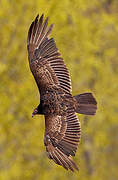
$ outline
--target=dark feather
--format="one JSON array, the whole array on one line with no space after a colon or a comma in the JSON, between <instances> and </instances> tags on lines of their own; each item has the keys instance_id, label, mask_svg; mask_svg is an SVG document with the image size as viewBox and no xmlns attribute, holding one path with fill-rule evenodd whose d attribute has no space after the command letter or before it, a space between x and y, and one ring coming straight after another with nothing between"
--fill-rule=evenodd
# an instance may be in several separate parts
<instances>
[{"instance_id":1,"label":"dark feather","mask_svg":"<svg viewBox=\"0 0 118 180\"><path fill-rule=\"evenodd\" d=\"M53 23L48 27L48 18L44 19L43 13L39 19L39 14L32 23L29 29L28 34L27 43L29 62L30 68L38 87L40 94L40 105L34 110L33 114L45 114L45 135L44 142L48 156L51 159L57 164L63 166L66 170L70 169L71 171L78 170L77 166L72 159L72 156L75 156L79 142L80 142L81 134L80 121L79 123L78 118L75 112L92 115L95 114L97 108L97 104L95 99L91 93L86 93L78 95L73 97L72 94L71 79L68 70L60 53L53 38L49 38L53 27Z\"/></svg>"}]
</instances>

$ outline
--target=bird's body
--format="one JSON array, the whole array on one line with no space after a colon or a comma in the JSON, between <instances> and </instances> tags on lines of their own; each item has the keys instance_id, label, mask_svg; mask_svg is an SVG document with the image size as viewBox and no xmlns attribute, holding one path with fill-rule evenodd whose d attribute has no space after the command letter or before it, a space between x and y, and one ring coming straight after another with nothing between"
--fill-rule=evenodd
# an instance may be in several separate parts
<instances>
[{"instance_id":1,"label":"bird's body","mask_svg":"<svg viewBox=\"0 0 118 180\"><path fill-rule=\"evenodd\" d=\"M29 61L30 68L32 72L38 87L40 94L40 103L35 109L32 115L41 114L45 116L45 132L44 143L46 147L46 151L48 152L48 157L66 169L74 170L74 168L78 169L72 158L75 154L78 144L80 141L80 123L76 114L76 112L83 114L91 115L95 114L97 108L96 104L97 104L94 98L91 93L86 93L75 96L72 96L72 92L70 76L63 59L57 48L53 38L49 38L53 25L50 26L48 30L47 29L48 21L48 17L43 24L43 14L38 21L38 15L31 25L28 34L28 40L27 45L28 49Z\"/></svg>"},{"instance_id":2,"label":"bird's body","mask_svg":"<svg viewBox=\"0 0 118 180\"><path fill-rule=\"evenodd\" d=\"M54 88L47 89L49 90L44 91L44 95L43 93L41 94L40 103L40 107L42 110L42 114L46 115L52 113L56 115L64 115L66 113L67 107L73 105L74 107L74 101L72 96L70 95L67 97L64 93L53 87Z\"/></svg>"}]
</instances>

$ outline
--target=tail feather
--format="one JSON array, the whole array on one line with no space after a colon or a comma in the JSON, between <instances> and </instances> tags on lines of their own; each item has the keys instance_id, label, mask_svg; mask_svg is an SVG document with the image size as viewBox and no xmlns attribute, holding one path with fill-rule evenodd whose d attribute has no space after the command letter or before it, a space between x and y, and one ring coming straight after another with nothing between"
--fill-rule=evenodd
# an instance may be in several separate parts
<instances>
[{"instance_id":1,"label":"tail feather","mask_svg":"<svg viewBox=\"0 0 118 180\"><path fill-rule=\"evenodd\" d=\"M95 99L92 94L93 93L82 93L84 94L80 94L76 96L73 97L75 98L77 103L76 106L76 112L82 114L90 115L94 115L96 113L97 107L97 103Z\"/></svg>"}]
</instances>

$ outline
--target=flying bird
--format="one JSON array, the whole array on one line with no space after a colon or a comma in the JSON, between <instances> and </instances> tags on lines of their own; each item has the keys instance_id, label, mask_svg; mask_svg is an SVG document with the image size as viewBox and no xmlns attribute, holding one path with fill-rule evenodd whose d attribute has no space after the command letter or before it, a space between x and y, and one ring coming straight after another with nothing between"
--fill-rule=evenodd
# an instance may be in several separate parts
<instances>
[{"instance_id":1,"label":"flying bird","mask_svg":"<svg viewBox=\"0 0 118 180\"><path fill-rule=\"evenodd\" d=\"M75 156L79 142L80 142L81 130L80 123L76 114L77 113L89 115L95 115L97 108L97 103L95 99L91 93L85 93L74 96L72 94L71 79L68 70L60 53L53 38L49 38L53 27L52 23L48 28L48 18L44 20L44 14L39 19L39 14L35 19L30 26L28 33L27 44L29 64L30 68L35 80L39 90L40 94L40 104L33 110L32 116L39 114L44 115L45 119L45 128L44 145L46 146L46 150L49 158L53 160L57 164L62 166L68 170L74 171L74 169L78 170L77 164L73 161L72 156Z\"/></svg>"}]
</instances>

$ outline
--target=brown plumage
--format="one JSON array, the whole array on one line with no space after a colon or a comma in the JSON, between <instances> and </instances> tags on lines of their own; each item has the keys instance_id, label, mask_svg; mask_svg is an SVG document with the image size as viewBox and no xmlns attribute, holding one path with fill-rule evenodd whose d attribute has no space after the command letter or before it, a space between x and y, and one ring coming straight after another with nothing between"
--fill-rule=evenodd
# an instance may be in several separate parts
<instances>
[{"instance_id":1,"label":"brown plumage","mask_svg":"<svg viewBox=\"0 0 118 180\"><path fill-rule=\"evenodd\" d=\"M63 166L65 169L74 171L74 169L78 170L77 166L72 159L72 156L75 156L76 151L78 145L80 141L80 133L81 135L80 123L77 116L76 117L76 112L89 115L94 115L97 109L97 105L96 101L91 93L86 93L78 95L73 97L72 95L71 82L69 74L63 59L56 46L54 39L49 37L53 27L51 24L47 29L48 21L48 17L43 23L43 14L38 21L39 15L38 15L31 25L29 29L27 43L29 62L30 68L32 72L38 87L40 94L40 104L35 109L32 114L33 117L36 114L43 114L45 117L45 133L44 142L48 156L52 160L59 165Z\"/></svg>"}]
</instances>

